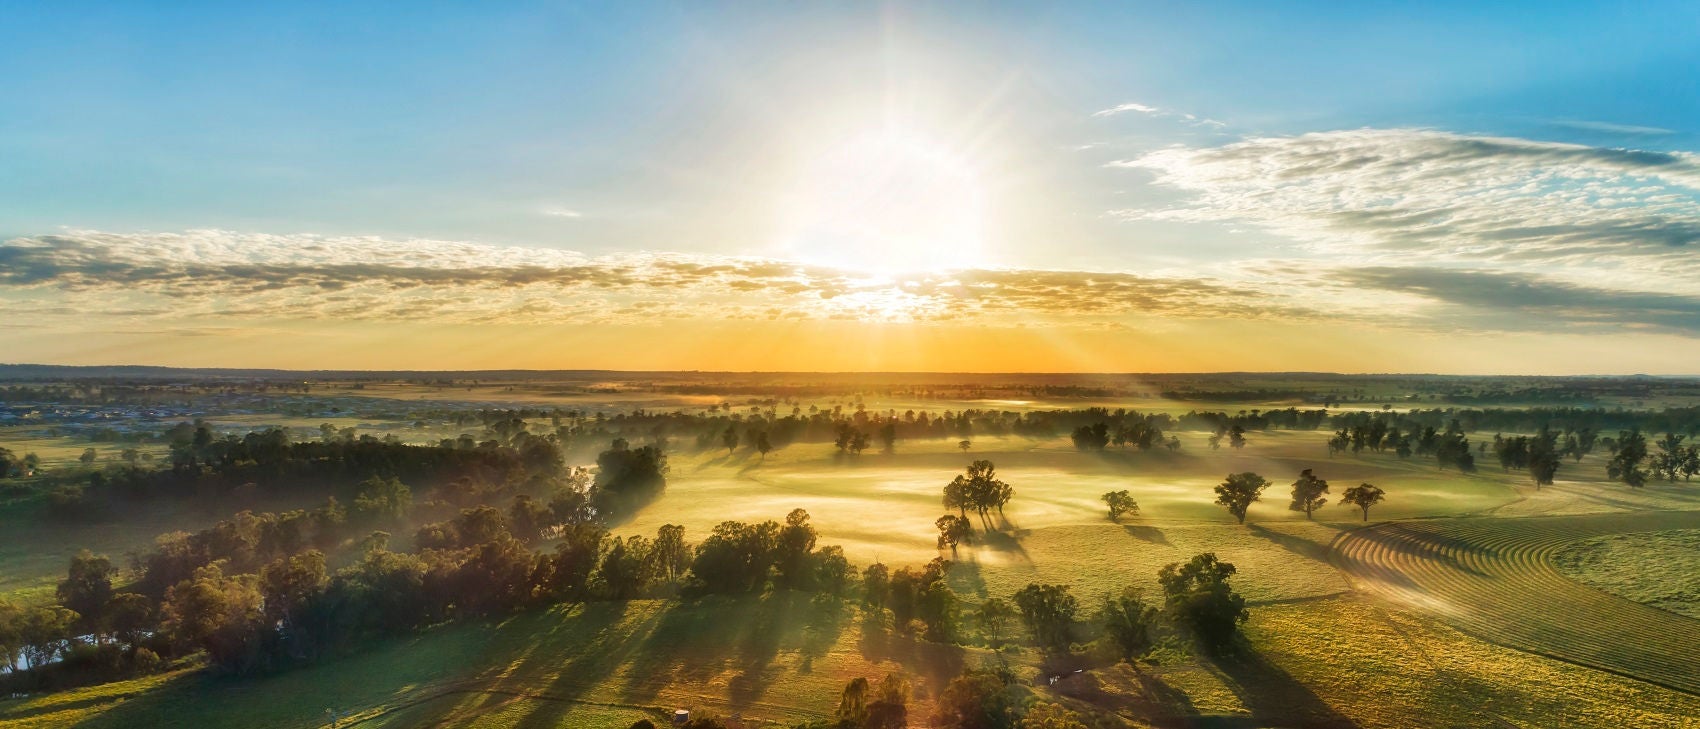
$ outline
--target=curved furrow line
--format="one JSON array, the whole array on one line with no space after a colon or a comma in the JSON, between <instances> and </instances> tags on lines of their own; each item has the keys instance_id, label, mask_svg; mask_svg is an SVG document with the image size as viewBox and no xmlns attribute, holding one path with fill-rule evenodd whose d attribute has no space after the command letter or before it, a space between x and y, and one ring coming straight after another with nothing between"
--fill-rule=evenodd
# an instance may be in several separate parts
<instances>
[{"instance_id":1,"label":"curved furrow line","mask_svg":"<svg viewBox=\"0 0 1700 729\"><path fill-rule=\"evenodd\" d=\"M1464 632L1501 644L1628 676L1700 695L1700 622L1593 590L1563 576L1551 562L1561 547L1579 539L1620 533L1700 527L1700 512L1642 512L1514 519L1482 518L1386 523L1345 533L1333 543L1331 558L1355 588L1434 615Z\"/></svg>"}]
</instances>

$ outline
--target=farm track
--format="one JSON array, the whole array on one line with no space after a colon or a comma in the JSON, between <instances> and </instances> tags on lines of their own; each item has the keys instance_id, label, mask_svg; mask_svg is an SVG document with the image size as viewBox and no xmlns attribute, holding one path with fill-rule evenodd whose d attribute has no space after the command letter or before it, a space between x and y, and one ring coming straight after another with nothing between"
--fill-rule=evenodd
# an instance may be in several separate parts
<instances>
[{"instance_id":1,"label":"farm track","mask_svg":"<svg viewBox=\"0 0 1700 729\"><path fill-rule=\"evenodd\" d=\"M1345 573L1354 587L1428 613L1469 634L1493 642L1700 695L1700 621L1597 591L1561 575L1552 564L1553 555L1566 544L1582 539L1615 534L1700 527L1700 511L1657 511L1549 517L1443 519L1386 523L1343 533L1329 552L1334 565Z\"/></svg>"}]
</instances>

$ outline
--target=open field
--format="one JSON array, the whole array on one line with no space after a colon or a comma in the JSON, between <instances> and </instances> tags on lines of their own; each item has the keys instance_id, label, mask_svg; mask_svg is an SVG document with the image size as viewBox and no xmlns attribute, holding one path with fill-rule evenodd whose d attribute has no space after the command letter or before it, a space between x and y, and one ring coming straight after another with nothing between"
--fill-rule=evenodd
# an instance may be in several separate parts
<instances>
[{"instance_id":1,"label":"open field","mask_svg":"<svg viewBox=\"0 0 1700 729\"><path fill-rule=\"evenodd\" d=\"M1585 539L1565 546L1553 556L1553 564L1567 576L1599 590L1643 604L1700 619L1700 530L1674 530L1670 531L1630 533Z\"/></svg>"},{"instance_id":2,"label":"open field","mask_svg":"<svg viewBox=\"0 0 1700 729\"><path fill-rule=\"evenodd\" d=\"M1629 532L1700 526L1700 512L1631 513L1518 519L1468 519L1389 523L1345 533L1333 552L1335 561L1357 587L1407 607L1429 613L1462 630L1494 642L1616 672L1700 695L1700 621L1651 608L1600 592L1566 577L1552 564L1555 553L1576 539Z\"/></svg>"},{"instance_id":3,"label":"open field","mask_svg":"<svg viewBox=\"0 0 1700 729\"><path fill-rule=\"evenodd\" d=\"M1217 661L1167 648L1137 670L1077 655L1082 671L1049 688L1031 646L996 655L982 647L926 643L868 628L857 609L826 610L803 595L779 591L758 598L600 602L528 612L497 622L451 623L276 675L234 679L188 670L0 703L4 726L323 726L329 706L367 727L506 727L619 726L681 706L787 725L830 713L846 680L900 671L917 677L911 720L923 724L937 690L962 667L1002 660L1040 697L1110 712L1133 726L1191 727L1666 726L1700 713L1699 621L1632 601L1680 612L1692 594L1694 535L1700 527L1700 488L1657 480L1638 490L1606 478L1602 453L1563 462L1554 484L1536 490L1525 471L1503 471L1481 453L1475 474L1438 469L1432 456L1402 460L1388 453L1328 456L1328 429L1253 431L1244 450L1207 448L1207 431L1177 430L1182 449L1079 451L1067 437L975 436L965 453L954 438L899 440L893 453L840 454L830 443L797 442L762 456L750 448L692 451L684 434L675 437L666 492L612 527L617 535L653 535L662 524L681 524L696 542L722 521L780 520L793 508L808 510L822 545L841 545L853 564L919 565L941 554L935 543L942 488L972 460L989 459L1016 493L957 553L949 584L965 610L1034 582L1068 584L1088 614L1102 596L1132 584L1158 596L1158 569L1208 551L1238 568L1231 584L1251 603L1247 653ZM63 523L46 519L44 500L25 487L0 505L0 597L24 603L48 603L71 555L84 547L125 561L163 532L200 529L241 509L274 511L318 504L324 494L222 496L131 504L104 521ZM371 417L347 411L324 417L246 412L206 416L223 433L278 425L311 439L321 422L421 443L480 430L443 417L433 421ZM470 393L484 403L576 403L587 408L672 407L699 409L749 399L739 395L572 391L480 384ZM1388 492L1365 524L1356 510L1330 502L1311 519L1287 508L1288 484L1306 467L1332 483L1332 497L1363 481ZM823 398L816 403L885 409L970 407L1046 410L1064 404L1005 391L992 398L962 391L951 398ZM1242 526L1212 500L1225 473L1254 470L1273 482ZM82 441L14 426L0 443L20 453L38 446L59 472L74 472ZM392 401L416 396L453 406L457 388L372 384L320 389L343 407L364 396ZM1152 399L1105 404L1171 412L1256 406ZM1111 523L1099 496L1125 488L1140 505L1139 513ZM584 443L568 453L568 465L587 464L601 445ZM554 432L548 418L530 418L535 432ZM411 524L392 543L411 544Z\"/></svg>"}]
</instances>

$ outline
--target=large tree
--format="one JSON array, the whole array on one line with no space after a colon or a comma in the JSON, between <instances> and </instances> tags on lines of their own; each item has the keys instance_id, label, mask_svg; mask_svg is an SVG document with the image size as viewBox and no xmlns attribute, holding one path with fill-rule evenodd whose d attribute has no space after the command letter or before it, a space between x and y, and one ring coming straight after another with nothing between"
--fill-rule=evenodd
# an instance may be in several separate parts
<instances>
[{"instance_id":1,"label":"large tree","mask_svg":"<svg viewBox=\"0 0 1700 729\"><path fill-rule=\"evenodd\" d=\"M934 523L940 533L937 540L938 549L942 550L948 547L951 551L953 558L957 553L959 544L971 540L974 534L972 522L964 517L952 514L947 514L938 518Z\"/></svg>"},{"instance_id":2,"label":"large tree","mask_svg":"<svg viewBox=\"0 0 1700 729\"><path fill-rule=\"evenodd\" d=\"M1208 649L1219 652L1231 645L1240 625L1248 618L1244 598L1233 591L1227 580L1237 571L1233 564L1219 561L1212 552L1195 555L1187 564L1172 563L1159 570L1158 580L1165 592L1165 607L1179 623L1190 629L1196 639Z\"/></svg>"},{"instance_id":3,"label":"large tree","mask_svg":"<svg viewBox=\"0 0 1700 729\"><path fill-rule=\"evenodd\" d=\"M1215 487L1216 503L1227 508L1240 524L1244 524L1249 506L1260 499L1262 491L1270 485L1268 480L1253 472L1230 473L1223 482Z\"/></svg>"},{"instance_id":4,"label":"large tree","mask_svg":"<svg viewBox=\"0 0 1700 729\"><path fill-rule=\"evenodd\" d=\"M946 509L956 509L961 516L966 516L968 510L973 510L980 515L982 522L988 521L988 513L994 509L1001 513L1013 494L1013 488L996 477L994 464L988 460L976 460L966 469L964 474L956 476L943 490L943 503Z\"/></svg>"},{"instance_id":5,"label":"large tree","mask_svg":"<svg viewBox=\"0 0 1700 729\"><path fill-rule=\"evenodd\" d=\"M1151 644L1149 633L1151 626L1156 622L1158 611L1146 603L1139 588L1129 586L1118 595L1106 596L1098 612L1099 623L1123 660L1131 663L1149 649Z\"/></svg>"},{"instance_id":6,"label":"large tree","mask_svg":"<svg viewBox=\"0 0 1700 729\"><path fill-rule=\"evenodd\" d=\"M1619 438L1611 445L1611 457L1607 465L1608 476L1632 487L1642 487L1647 479L1647 473L1640 468L1647 455L1647 451L1645 438L1638 429L1620 432Z\"/></svg>"},{"instance_id":7,"label":"large tree","mask_svg":"<svg viewBox=\"0 0 1700 729\"><path fill-rule=\"evenodd\" d=\"M1025 623L1037 642L1046 649L1066 647L1069 641L1070 631L1078 611L1078 600L1070 593L1067 585L1031 583L1015 593L1014 600Z\"/></svg>"},{"instance_id":8,"label":"large tree","mask_svg":"<svg viewBox=\"0 0 1700 729\"><path fill-rule=\"evenodd\" d=\"M1314 475L1312 469L1304 469L1292 485L1291 498L1289 509L1295 511L1303 511L1309 519L1313 518L1313 511L1326 504L1329 490L1328 482Z\"/></svg>"},{"instance_id":9,"label":"large tree","mask_svg":"<svg viewBox=\"0 0 1700 729\"><path fill-rule=\"evenodd\" d=\"M75 625L79 630L97 634L104 632L106 625L104 613L113 595L112 579L118 571L105 555L97 556L87 550L83 550L70 561L66 579L57 585L56 594L60 605L75 612L80 616Z\"/></svg>"},{"instance_id":10,"label":"large tree","mask_svg":"<svg viewBox=\"0 0 1700 729\"><path fill-rule=\"evenodd\" d=\"M990 597L985 600L977 609L974 614L974 619L978 624L985 638L995 647L1001 642L1004 629L1008 624L1009 620L1016 616L1016 611L1008 602L1000 598Z\"/></svg>"},{"instance_id":11,"label":"large tree","mask_svg":"<svg viewBox=\"0 0 1700 729\"><path fill-rule=\"evenodd\" d=\"M1344 493L1340 505L1352 505L1361 509L1363 520L1367 522L1367 516L1370 508L1384 500L1384 491L1380 488L1366 482L1354 487L1348 488Z\"/></svg>"},{"instance_id":12,"label":"large tree","mask_svg":"<svg viewBox=\"0 0 1700 729\"><path fill-rule=\"evenodd\" d=\"M1119 523L1121 517L1125 514L1138 514L1139 506L1127 490L1120 490L1106 493L1101 498L1107 506L1109 518L1113 521Z\"/></svg>"}]
</instances>

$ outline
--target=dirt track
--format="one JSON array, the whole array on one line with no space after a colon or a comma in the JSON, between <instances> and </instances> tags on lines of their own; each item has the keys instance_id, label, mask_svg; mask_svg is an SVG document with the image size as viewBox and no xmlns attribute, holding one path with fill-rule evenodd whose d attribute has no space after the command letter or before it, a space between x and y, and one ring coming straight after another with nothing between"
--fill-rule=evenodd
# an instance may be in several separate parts
<instances>
[{"instance_id":1,"label":"dirt track","mask_svg":"<svg viewBox=\"0 0 1700 729\"><path fill-rule=\"evenodd\" d=\"M1700 621L1609 595L1564 577L1551 564L1552 555L1563 545L1581 539L1612 534L1700 527L1700 511L1661 511L1532 518L1465 518L1385 523L1341 534L1331 549L1331 559L1358 589L1434 615L1464 632L1493 642L1609 671L1700 696Z\"/></svg>"}]
</instances>

